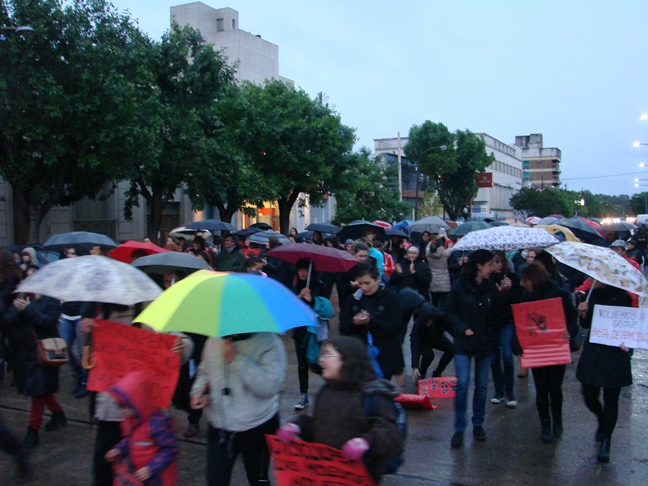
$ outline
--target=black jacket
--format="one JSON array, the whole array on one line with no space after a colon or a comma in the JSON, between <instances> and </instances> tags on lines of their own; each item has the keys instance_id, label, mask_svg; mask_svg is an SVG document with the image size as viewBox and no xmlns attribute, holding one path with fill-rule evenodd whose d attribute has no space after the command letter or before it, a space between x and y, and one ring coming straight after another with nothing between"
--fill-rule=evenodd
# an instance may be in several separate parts
<instances>
[{"instance_id":1,"label":"black jacket","mask_svg":"<svg viewBox=\"0 0 648 486\"><path fill-rule=\"evenodd\" d=\"M475 280L463 278L455 282L449 294L443 309L443 313L453 333L455 354L482 357L495 353L499 345L499 328L504 324L501 320L502 310L502 302L501 293L491 279L484 279L478 286ZM470 329L475 333L470 336L465 336L465 331Z\"/></svg>"},{"instance_id":2,"label":"black jacket","mask_svg":"<svg viewBox=\"0 0 648 486\"><path fill-rule=\"evenodd\" d=\"M434 347L437 341L443 337L446 329L446 324L441 311L429 302L425 302L421 307L418 315L412 327L410 335L411 357L412 368L419 368L421 354L421 349ZM432 318L436 318L436 322L429 326L424 325Z\"/></svg>"},{"instance_id":3,"label":"black jacket","mask_svg":"<svg viewBox=\"0 0 648 486\"><path fill-rule=\"evenodd\" d=\"M423 295L427 295L429 286L432 278L430 268L427 262L419 259L414 262L414 273L410 273L410 260L405 259L398 263L402 269L402 274L398 272L398 269L394 270L391 275L390 280L390 285L396 285L399 290L406 288L411 288L417 291Z\"/></svg>"},{"instance_id":4,"label":"black jacket","mask_svg":"<svg viewBox=\"0 0 648 486\"><path fill-rule=\"evenodd\" d=\"M397 295L382 285L376 293L370 296L365 296L361 291L357 291L352 297L347 300L340 317L340 335L355 336L367 343L367 331L371 332L374 344L380 351L377 360L383 373L387 375L392 374L401 374L404 370L404 357L400 339L400 335L402 314L400 301ZM353 317L362 310L366 310L371 316L368 326L358 326L353 323Z\"/></svg>"},{"instance_id":5,"label":"black jacket","mask_svg":"<svg viewBox=\"0 0 648 486\"><path fill-rule=\"evenodd\" d=\"M583 346L582 353L577 366L576 377L581 383L592 386L614 388L632 385L631 354L622 350L618 347L589 342L589 335ZM587 315L580 322L582 327L591 329L594 308L596 304L614 306L631 307L631 298L627 292L611 286L593 289L589 302Z\"/></svg>"},{"instance_id":6,"label":"black jacket","mask_svg":"<svg viewBox=\"0 0 648 486\"><path fill-rule=\"evenodd\" d=\"M516 304L520 302L523 291L523 289L520 284L520 278L514 273L506 270L505 274L511 281L511 287L508 291L502 292L502 313L501 318L503 322L507 324L513 322L513 316L511 304ZM496 285L500 285L504 277L504 274L492 273L490 278Z\"/></svg>"}]
</instances>

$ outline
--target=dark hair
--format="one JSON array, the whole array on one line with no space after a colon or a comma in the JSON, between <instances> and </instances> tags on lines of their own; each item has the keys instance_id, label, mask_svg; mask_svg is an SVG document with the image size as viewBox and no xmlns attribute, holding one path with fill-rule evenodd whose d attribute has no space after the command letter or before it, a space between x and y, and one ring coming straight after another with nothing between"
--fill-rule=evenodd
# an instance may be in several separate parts
<instances>
[{"instance_id":1,"label":"dark hair","mask_svg":"<svg viewBox=\"0 0 648 486\"><path fill-rule=\"evenodd\" d=\"M327 339L321 346L328 345L332 347L340 354L342 363L339 376L335 383L339 386L348 389L361 389L364 384L376 379L371 361L366 349L365 343L356 337L344 336Z\"/></svg>"},{"instance_id":2,"label":"dark hair","mask_svg":"<svg viewBox=\"0 0 648 486\"><path fill-rule=\"evenodd\" d=\"M296 269L307 269L312 266L311 265L311 260L308 258L302 258L297 261L295 265Z\"/></svg>"},{"instance_id":3,"label":"dark hair","mask_svg":"<svg viewBox=\"0 0 648 486\"><path fill-rule=\"evenodd\" d=\"M193 243L199 243L204 250L205 244L205 240L203 237L199 236L195 236L192 242Z\"/></svg>"},{"instance_id":4,"label":"dark hair","mask_svg":"<svg viewBox=\"0 0 648 486\"><path fill-rule=\"evenodd\" d=\"M252 256L245 259L245 268L246 270L257 264L262 264L263 262L262 258L261 258L257 256Z\"/></svg>"},{"instance_id":5,"label":"dark hair","mask_svg":"<svg viewBox=\"0 0 648 486\"><path fill-rule=\"evenodd\" d=\"M356 266L357 271L356 272L356 279L364 276L368 276L375 280L379 279L380 274L377 266L373 263L367 262L363 262Z\"/></svg>"},{"instance_id":6,"label":"dark hair","mask_svg":"<svg viewBox=\"0 0 648 486\"><path fill-rule=\"evenodd\" d=\"M522 270L521 275L521 280L528 280L532 285L533 293L538 293L545 289L549 284L549 274L545 270L545 269L534 263L528 266Z\"/></svg>"},{"instance_id":7,"label":"dark hair","mask_svg":"<svg viewBox=\"0 0 648 486\"><path fill-rule=\"evenodd\" d=\"M373 246L376 250L381 251L383 250L384 244L380 241L375 241L373 244Z\"/></svg>"},{"instance_id":8,"label":"dark hair","mask_svg":"<svg viewBox=\"0 0 648 486\"><path fill-rule=\"evenodd\" d=\"M480 249L473 252L469 257L468 262L464 263L462 270L461 277L462 280L475 280L477 276L478 270L477 265L484 265L490 261L495 257L491 251L483 249Z\"/></svg>"},{"instance_id":9,"label":"dark hair","mask_svg":"<svg viewBox=\"0 0 648 486\"><path fill-rule=\"evenodd\" d=\"M275 247L281 246L281 242L280 242L278 237L274 236L270 236L268 239L268 244L269 242L270 249L277 248Z\"/></svg>"},{"instance_id":10,"label":"dark hair","mask_svg":"<svg viewBox=\"0 0 648 486\"><path fill-rule=\"evenodd\" d=\"M16 284L23 279L24 274L19 265L14 261L13 256L9 251L5 250L0 250L0 284L3 284L8 277L14 277L16 280Z\"/></svg>"},{"instance_id":11,"label":"dark hair","mask_svg":"<svg viewBox=\"0 0 648 486\"><path fill-rule=\"evenodd\" d=\"M352 251L355 255L358 251L369 251L369 246L361 241L356 240L353 244L352 247Z\"/></svg>"},{"instance_id":12,"label":"dark hair","mask_svg":"<svg viewBox=\"0 0 648 486\"><path fill-rule=\"evenodd\" d=\"M502 261L504 265L503 273L506 274L507 271L512 271L511 268L510 262L507 257L505 252L501 250L497 250L493 252L494 254L494 259Z\"/></svg>"},{"instance_id":13,"label":"dark hair","mask_svg":"<svg viewBox=\"0 0 648 486\"><path fill-rule=\"evenodd\" d=\"M558 282L562 279L561 278L559 272L552 255L549 253L542 250L536 252L536 256L534 262L539 262L543 264L550 278Z\"/></svg>"}]
</instances>

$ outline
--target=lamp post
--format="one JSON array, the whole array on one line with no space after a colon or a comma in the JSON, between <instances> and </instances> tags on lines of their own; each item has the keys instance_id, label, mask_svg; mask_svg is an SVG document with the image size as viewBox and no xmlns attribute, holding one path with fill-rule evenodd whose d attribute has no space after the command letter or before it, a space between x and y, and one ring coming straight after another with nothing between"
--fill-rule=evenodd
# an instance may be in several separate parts
<instances>
[{"instance_id":1,"label":"lamp post","mask_svg":"<svg viewBox=\"0 0 648 486\"><path fill-rule=\"evenodd\" d=\"M643 143L639 141L635 141L633 144L634 147L638 147L642 145L648 145L648 143Z\"/></svg>"},{"instance_id":2,"label":"lamp post","mask_svg":"<svg viewBox=\"0 0 648 486\"><path fill-rule=\"evenodd\" d=\"M448 147L445 145L436 146L430 147L426 149L421 153L416 162L416 170L415 193L415 204L414 217L415 221L418 220L419 195L419 180L420 166L420 162L423 156L433 150L438 149L445 151Z\"/></svg>"},{"instance_id":3,"label":"lamp post","mask_svg":"<svg viewBox=\"0 0 648 486\"><path fill-rule=\"evenodd\" d=\"M34 30L31 26L22 26L13 27L9 26L0 26L0 41L5 41L9 35L13 35L21 37L25 37L31 35Z\"/></svg>"},{"instance_id":4,"label":"lamp post","mask_svg":"<svg viewBox=\"0 0 648 486\"><path fill-rule=\"evenodd\" d=\"M634 181L634 187L648 187L648 184L639 184L639 182L648 182L648 179L643 179L635 178ZM646 214L648 214L648 197L645 193L644 196L644 203Z\"/></svg>"}]
</instances>

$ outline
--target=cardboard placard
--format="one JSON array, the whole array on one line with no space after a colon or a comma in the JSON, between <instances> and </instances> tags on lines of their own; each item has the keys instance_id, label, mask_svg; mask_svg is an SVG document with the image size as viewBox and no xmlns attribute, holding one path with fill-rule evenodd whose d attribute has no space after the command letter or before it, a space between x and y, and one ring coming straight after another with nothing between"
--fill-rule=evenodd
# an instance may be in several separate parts
<instances>
[{"instance_id":1,"label":"cardboard placard","mask_svg":"<svg viewBox=\"0 0 648 486\"><path fill-rule=\"evenodd\" d=\"M277 486L371 486L376 484L361 460L353 461L348 460L342 451L322 444L294 440L287 444L282 443L275 435L265 435L268 445L273 464L273 473Z\"/></svg>"},{"instance_id":2,"label":"cardboard placard","mask_svg":"<svg viewBox=\"0 0 648 486\"><path fill-rule=\"evenodd\" d=\"M523 352L520 358L520 366L527 368L533 368L571 363L571 358L569 346L569 337L567 333L565 316L561 298L555 298L517 304L512 304L516 333Z\"/></svg>"},{"instance_id":3,"label":"cardboard placard","mask_svg":"<svg viewBox=\"0 0 648 486\"><path fill-rule=\"evenodd\" d=\"M96 363L89 373L87 389L92 391L105 392L129 372L143 370L151 372L151 389L148 396L161 408L165 409L170 406L172 397L178 381L180 369L180 354L170 350L178 336L162 334L106 320L97 320L98 325L93 332L93 357Z\"/></svg>"},{"instance_id":4,"label":"cardboard placard","mask_svg":"<svg viewBox=\"0 0 648 486\"><path fill-rule=\"evenodd\" d=\"M635 348L648 349L648 309L627 307L594 305L592 324L589 338L590 342L618 347L622 344L629 348L637 349Z\"/></svg>"},{"instance_id":5,"label":"cardboard placard","mask_svg":"<svg viewBox=\"0 0 648 486\"><path fill-rule=\"evenodd\" d=\"M396 402L401 404L404 408L415 409L419 409L432 410L438 408L432 404L428 395L403 394L399 394L394 400Z\"/></svg>"},{"instance_id":6,"label":"cardboard placard","mask_svg":"<svg viewBox=\"0 0 648 486\"><path fill-rule=\"evenodd\" d=\"M418 395L426 395L432 398L455 398L457 381L457 377L432 377L418 381Z\"/></svg>"}]
</instances>

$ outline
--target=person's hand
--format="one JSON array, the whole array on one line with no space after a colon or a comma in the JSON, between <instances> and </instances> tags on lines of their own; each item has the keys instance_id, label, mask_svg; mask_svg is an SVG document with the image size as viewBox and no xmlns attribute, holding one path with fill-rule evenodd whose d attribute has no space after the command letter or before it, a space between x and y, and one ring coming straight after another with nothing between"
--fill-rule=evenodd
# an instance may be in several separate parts
<instances>
[{"instance_id":1,"label":"person's hand","mask_svg":"<svg viewBox=\"0 0 648 486\"><path fill-rule=\"evenodd\" d=\"M297 424L293 423L287 423L282 426L277 430L276 434L279 440L283 443L288 443L293 440L297 438L301 432L300 428Z\"/></svg>"},{"instance_id":2,"label":"person's hand","mask_svg":"<svg viewBox=\"0 0 648 486\"><path fill-rule=\"evenodd\" d=\"M367 440L362 438L353 438L346 442L343 446L342 450L348 459L354 461L360 459L366 453L369 448L369 444Z\"/></svg>"},{"instance_id":3,"label":"person's hand","mask_svg":"<svg viewBox=\"0 0 648 486\"><path fill-rule=\"evenodd\" d=\"M394 381L397 386L401 387L404 385L404 381L405 375L404 370L402 373L393 376Z\"/></svg>"},{"instance_id":4,"label":"person's hand","mask_svg":"<svg viewBox=\"0 0 648 486\"><path fill-rule=\"evenodd\" d=\"M236 357L239 353L231 338L223 338L222 354L223 360L227 363L231 363Z\"/></svg>"},{"instance_id":5,"label":"person's hand","mask_svg":"<svg viewBox=\"0 0 648 486\"><path fill-rule=\"evenodd\" d=\"M18 298L13 301L14 308L15 307L19 312L24 310L30 303L30 302L29 298Z\"/></svg>"},{"instance_id":6,"label":"person's hand","mask_svg":"<svg viewBox=\"0 0 648 486\"><path fill-rule=\"evenodd\" d=\"M400 263L398 263L397 265L396 263L396 267L395 270L399 273L397 274L402 274L403 272L403 271L402 267Z\"/></svg>"},{"instance_id":7,"label":"person's hand","mask_svg":"<svg viewBox=\"0 0 648 486\"><path fill-rule=\"evenodd\" d=\"M81 322L79 328L81 332L86 333L91 333L96 328L98 324L96 320L91 318L84 318Z\"/></svg>"},{"instance_id":8,"label":"person's hand","mask_svg":"<svg viewBox=\"0 0 648 486\"><path fill-rule=\"evenodd\" d=\"M414 368L413 370L412 381L413 385L414 383L415 385L420 378L420 372L418 368Z\"/></svg>"},{"instance_id":9,"label":"person's hand","mask_svg":"<svg viewBox=\"0 0 648 486\"><path fill-rule=\"evenodd\" d=\"M311 289L306 287L307 288L302 289L298 295L298 297L308 302L312 302L313 298L312 296Z\"/></svg>"},{"instance_id":10,"label":"person's hand","mask_svg":"<svg viewBox=\"0 0 648 486\"><path fill-rule=\"evenodd\" d=\"M415 265L413 261L410 264L410 274L416 273L415 272Z\"/></svg>"},{"instance_id":11,"label":"person's hand","mask_svg":"<svg viewBox=\"0 0 648 486\"><path fill-rule=\"evenodd\" d=\"M363 309L355 315L353 319L353 323L356 325L364 325L368 324L370 320L370 316L368 312L367 311Z\"/></svg>"},{"instance_id":12,"label":"person's hand","mask_svg":"<svg viewBox=\"0 0 648 486\"><path fill-rule=\"evenodd\" d=\"M180 353L181 354L184 350L184 342L182 337L178 336L174 342L171 348L171 351L176 353Z\"/></svg>"},{"instance_id":13,"label":"person's hand","mask_svg":"<svg viewBox=\"0 0 648 486\"><path fill-rule=\"evenodd\" d=\"M626 347L622 342L619 346L619 348L623 351L627 353L630 352L630 348Z\"/></svg>"},{"instance_id":14,"label":"person's hand","mask_svg":"<svg viewBox=\"0 0 648 486\"><path fill-rule=\"evenodd\" d=\"M191 396L190 401L190 405L193 410L197 410L205 408L207 405L209 400L209 396L203 392L195 394Z\"/></svg>"},{"instance_id":15,"label":"person's hand","mask_svg":"<svg viewBox=\"0 0 648 486\"><path fill-rule=\"evenodd\" d=\"M112 448L114 449L111 449L105 454L104 459L109 463L113 462L121 457L121 453L118 449Z\"/></svg>"},{"instance_id":16,"label":"person's hand","mask_svg":"<svg viewBox=\"0 0 648 486\"><path fill-rule=\"evenodd\" d=\"M355 281L351 281L350 283L353 289L354 288L359 288L359 282L358 284L357 280L353 280Z\"/></svg>"},{"instance_id":17,"label":"person's hand","mask_svg":"<svg viewBox=\"0 0 648 486\"><path fill-rule=\"evenodd\" d=\"M144 481L148 480L151 476L151 472L149 467L145 466L134 473L134 477L140 481Z\"/></svg>"},{"instance_id":18,"label":"person's hand","mask_svg":"<svg viewBox=\"0 0 648 486\"><path fill-rule=\"evenodd\" d=\"M588 308L588 302L583 302L578 305L578 312L584 315L587 314Z\"/></svg>"},{"instance_id":19,"label":"person's hand","mask_svg":"<svg viewBox=\"0 0 648 486\"><path fill-rule=\"evenodd\" d=\"M466 336L470 336L474 335L474 333L471 329L467 329L464 333Z\"/></svg>"}]
</instances>

